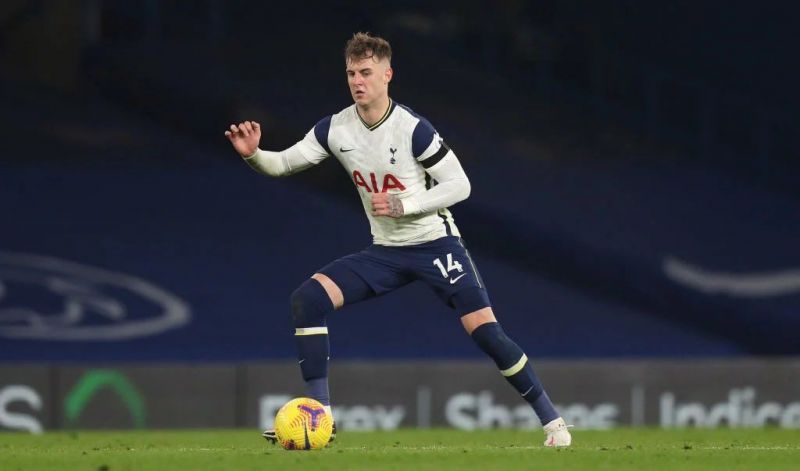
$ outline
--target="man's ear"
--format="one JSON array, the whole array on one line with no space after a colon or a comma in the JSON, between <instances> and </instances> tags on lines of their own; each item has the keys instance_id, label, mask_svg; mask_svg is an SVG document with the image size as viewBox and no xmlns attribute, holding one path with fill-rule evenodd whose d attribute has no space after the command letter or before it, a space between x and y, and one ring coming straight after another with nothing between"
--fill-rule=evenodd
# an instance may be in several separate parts
<instances>
[{"instance_id":1,"label":"man's ear","mask_svg":"<svg viewBox=\"0 0 800 471\"><path fill-rule=\"evenodd\" d=\"M384 74L384 83L387 84L390 82L393 76L393 70L390 65L386 70Z\"/></svg>"}]
</instances>

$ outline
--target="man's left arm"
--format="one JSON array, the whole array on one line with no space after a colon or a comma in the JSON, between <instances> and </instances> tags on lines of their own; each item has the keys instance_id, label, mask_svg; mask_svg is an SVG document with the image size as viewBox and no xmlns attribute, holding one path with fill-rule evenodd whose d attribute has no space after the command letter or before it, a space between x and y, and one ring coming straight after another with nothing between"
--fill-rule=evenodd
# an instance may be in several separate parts
<instances>
[{"instance_id":1,"label":"man's left arm","mask_svg":"<svg viewBox=\"0 0 800 471\"><path fill-rule=\"evenodd\" d=\"M471 185L457 157L450 149L446 149L446 154L440 160L425 170L437 184L424 192L404 198L394 194L384 193L376 193L372 194L373 216L383 216L398 217L406 215L425 213L448 207L467 198L471 190Z\"/></svg>"}]
</instances>

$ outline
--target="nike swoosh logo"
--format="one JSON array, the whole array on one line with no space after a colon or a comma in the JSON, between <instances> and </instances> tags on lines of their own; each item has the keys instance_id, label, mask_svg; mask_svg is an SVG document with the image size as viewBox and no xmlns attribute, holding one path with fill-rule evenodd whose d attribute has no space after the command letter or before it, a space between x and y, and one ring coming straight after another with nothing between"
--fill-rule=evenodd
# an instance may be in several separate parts
<instances>
[{"instance_id":1,"label":"nike swoosh logo","mask_svg":"<svg viewBox=\"0 0 800 471\"><path fill-rule=\"evenodd\" d=\"M456 283L459 279L467 275L466 274L465 272L464 274L460 275L457 277L453 279L449 279L451 285L452 284Z\"/></svg>"},{"instance_id":2,"label":"nike swoosh logo","mask_svg":"<svg viewBox=\"0 0 800 471\"><path fill-rule=\"evenodd\" d=\"M354 148L350 149L345 149L341 147L340 147L339 151L342 153L350 152L350 151L354 150Z\"/></svg>"},{"instance_id":3,"label":"nike swoosh logo","mask_svg":"<svg viewBox=\"0 0 800 471\"><path fill-rule=\"evenodd\" d=\"M800 292L800 269L791 269L767 272L734 273L718 271L711 271L669 256L664 259L662 268L669 279L677 283L707 294L725 294L730 296L750 298L784 296Z\"/></svg>"}]
</instances>

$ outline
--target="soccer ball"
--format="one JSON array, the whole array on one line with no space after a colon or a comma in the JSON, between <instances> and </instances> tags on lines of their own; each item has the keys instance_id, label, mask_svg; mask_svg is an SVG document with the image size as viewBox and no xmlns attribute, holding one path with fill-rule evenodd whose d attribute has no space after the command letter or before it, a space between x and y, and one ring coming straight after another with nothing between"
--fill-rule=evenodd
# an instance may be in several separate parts
<instances>
[{"instance_id":1,"label":"soccer ball","mask_svg":"<svg viewBox=\"0 0 800 471\"><path fill-rule=\"evenodd\" d=\"M303 450L322 449L327 445L332 434L333 421L331 415L327 413L323 405L314 399L302 397L293 399L280 408L275 419L275 430L277 441L285 450Z\"/></svg>"}]
</instances>

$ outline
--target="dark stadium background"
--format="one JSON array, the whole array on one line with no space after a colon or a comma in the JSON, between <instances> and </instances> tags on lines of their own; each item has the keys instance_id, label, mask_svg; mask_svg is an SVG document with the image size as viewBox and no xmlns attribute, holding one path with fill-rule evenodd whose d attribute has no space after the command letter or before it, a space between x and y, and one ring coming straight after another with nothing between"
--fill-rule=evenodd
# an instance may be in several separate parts
<instances>
[{"instance_id":1,"label":"dark stadium background","mask_svg":"<svg viewBox=\"0 0 800 471\"><path fill-rule=\"evenodd\" d=\"M797 6L787 2L486 1L432 2L70 1L4 1L0 13L0 360L6 363L128 361L229 362L294 358L287 295L318 267L370 243L368 226L351 183L334 158L299 176L273 180L257 175L242 163L222 134L230 123L252 118L263 123L262 147L278 151L299 139L318 119L350 105L343 72L342 45L357 30L385 36L394 47L392 97L430 119L459 156L473 184L472 196L452 211L489 288L499 320L532 358L695 358L793 356L800 354L800 178L798 127ZM334 314L329 321L334 359L482 359L451 313L425 287L415 286ZM113 334L116 326L160 316L160 307L124 288L79 273L98 269L141 281L175 297L185 311L175 323L146 335ZM54 332L109 327L81 341L61 339ZM71 327L68 313L84 314Z\"/></svg>"}]
</instances>

